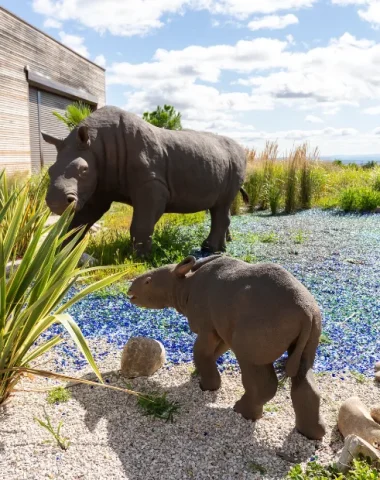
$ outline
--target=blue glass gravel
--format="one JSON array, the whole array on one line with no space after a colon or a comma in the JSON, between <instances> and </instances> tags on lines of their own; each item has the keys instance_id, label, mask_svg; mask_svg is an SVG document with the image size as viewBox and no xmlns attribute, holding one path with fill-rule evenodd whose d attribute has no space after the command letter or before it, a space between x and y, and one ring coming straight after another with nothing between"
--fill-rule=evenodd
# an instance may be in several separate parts
<instances>
[{"instance_id":1,"label":"blue glass gravel","mask_svg":"<svg viewBox=\"0 0 380 480\"><path fill-rule=\"evenodd\" d=\"M342 373L353 370L369 376L373 375L373 364L380 359L380 215L344 215L334 211L310 210L289 216L270 217L267 213L232 217L231 229L235 240L228 245L228 254L245 259L249 255L257 261L273 261L281 264L295 275L315 295L323 314L323 331L329 342L319 345L314 371L337 373L343 379ZM122 348L131 336L144 336L154 338L162 342L165 347L169 364L192 362L192 351L195 335L190 332L186 318L171 309L157 311L140 309L130 304L124 294L113 295L93 294L71 308L68 312L75 318L87 339L103 338L110 345L109 350L96 353L95 358L99 361L111 351ZM68 362L75 363L76 368L82 368L86 362L73 346L62 344L57 347L57 370L63 370ZM229 352L217 361L220 371L238 368L235 356ZM252 238L252 234L258 235L269 232L275 232L279 239L278 243L263 243ZM292 239L300 229L305 233L306 241L299 245ZM61 327L55 325L46 336L62 331ZM201 256L199 252L194 252L197 256Z\"/></svg>"}]
</instances>

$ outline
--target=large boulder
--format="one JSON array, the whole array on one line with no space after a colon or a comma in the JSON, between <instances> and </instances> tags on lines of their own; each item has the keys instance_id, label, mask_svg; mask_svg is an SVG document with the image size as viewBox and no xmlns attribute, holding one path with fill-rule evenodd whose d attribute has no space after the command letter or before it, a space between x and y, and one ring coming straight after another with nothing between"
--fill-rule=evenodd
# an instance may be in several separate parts
<instances>
[{"instance_id":1,"label":"large boulder","mask_svg":"<svg viewBox=\"0 0 380 480\"><path fill-rule=\"evenodd\" d=\"M369 411L362 401L357 397L351 397L342 404L339 412L338 421L338 427L344 438L345 438L352 434L357 436L365 440L371 445L376 447L380 445L380 426L372 417Z\"/></svg>"},{"instance_id":2,"label":"large boulder","mask_svg":"<svg viewBox=\"0 0 380 480\"><path fill-rule=\"evenodd\" d=\"M132 378L144 376L149 376L156 372L165 362L166 356L164 346L158 341L150 338L142 337L131 337L128 341L123 350L121 361L121 374L128 378Z\"/></svg>"}]
</instances>

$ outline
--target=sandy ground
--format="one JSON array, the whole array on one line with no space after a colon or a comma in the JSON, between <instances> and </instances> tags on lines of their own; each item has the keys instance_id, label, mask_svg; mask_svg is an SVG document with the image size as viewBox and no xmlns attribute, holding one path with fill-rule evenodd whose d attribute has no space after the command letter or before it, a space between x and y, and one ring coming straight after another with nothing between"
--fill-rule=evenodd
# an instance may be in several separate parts
<instances>
[{"instance_id":1,"label":"sandy ground","mask_svg":"<svg viewBox=\"0 0 380 480\"><path fill-rule=\"evenodd\" d=\"M334 460L343 443L336 426L338 408L344 399L356 394L370 407L380 400L380 389L370 379L362 383L350 376L317 375L317 383L323 395L322 410L329 430L322 442L308 440L294 430L294 418L288 385L279 389L275 398L271 401L263 418L255 423L245 420L233 411L233 403L243 394L239 373L224 373L222 387L218 392L201 392L197 378L190 375L192 364L160 369L153 377L136 379L130 382L135 390L148 392L157 391L168 392L168 398L180 402L181 408L173 424L144 416L132 396L102 388L81 385L71 387L72 399L60 405L47 405L46 393L36 392L30 393L18 392L0 417L0 480L68 479L66 480L133 479L140 480L177 479L281 479L293 465L317 457L320 462L327 463ZM54 445L45 442L52 437L33 420L34 416L43 418L45 407L54 426L63 420L62 435L70 439L71 445L66 452ZM118 373L120 355L113 352L99 365L105 378L113 385L125 386L125 381ZM57 383L43 378L34 381L24 380L20 388L26 389L47 387ZM79 377L89 378L89 369L74 373Z\"/></svg>"}]
</instances>

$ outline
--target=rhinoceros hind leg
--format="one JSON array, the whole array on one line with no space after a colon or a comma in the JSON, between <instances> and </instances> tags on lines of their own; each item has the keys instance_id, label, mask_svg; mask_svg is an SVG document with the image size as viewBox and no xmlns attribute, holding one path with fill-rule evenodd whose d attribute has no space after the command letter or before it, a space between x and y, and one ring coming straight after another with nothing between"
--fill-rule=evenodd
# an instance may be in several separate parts
<instances>
[{"instance_id":1,"label":"rhinoceros hind leg","mask_svg":"<svg viewBox=\"0 0 380 480\"><path fill-rule=\"evenodd\" d=\"M292 378L291 396L296 418L296 429L305 436L310 439L319 440L325 435L326 429L323 420L320 415L320 395L315 385L312 371L310 368L306 374Z\"/></svg>"},{"instance_id":2,"label":"rhinoceros hind leg","mask_svg":"<svg viewBox=\"0 0 380 480\"><path fill-rule=\"evenodd\" d=\"M226 249L226 240L227 232L229 228L230 220L229 211L229 207L223 206L218 206L210 209L211 219L211 230L209 235L202 245L202 250L212 253L220 252L224 252Z\"/></svg>"},{"instance_id":3,"label":"rhinoceros hind leg","mask_svg":"<svg viewBox=\"0 0 380 480\"><path fill-rule=\"evenodd\" d=\"M275 396L278 384L278 380L274 368L272 364L262 365L254 365L248 361L239 361L242 374L242 381L245 391L241 399L236 402L234 409L236 412L241 414L244 418L255 421L262 417L263 413L263 406Z\"/></svg>"}]
</instances>

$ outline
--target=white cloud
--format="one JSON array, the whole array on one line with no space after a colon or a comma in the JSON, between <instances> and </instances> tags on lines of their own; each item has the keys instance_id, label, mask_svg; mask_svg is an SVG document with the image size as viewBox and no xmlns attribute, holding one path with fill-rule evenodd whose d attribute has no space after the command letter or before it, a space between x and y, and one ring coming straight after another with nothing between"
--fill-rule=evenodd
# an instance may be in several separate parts
<instances>
[{"instance_id":1,"label":"white cloud","mask_svg":"<svg viewBox=\"0 0 380 480\"><path fill-rule=\"evenodd\" d=\"M240 84L253 87L253 92L257 95L270 95L288 104L301 101L314 102L331 107L346 104L358 105L361 100L380 98L380 85L378 81L380 74L380 64L378 60L380 53L380 44L364 39L358 40L347 32L338 39L332 39L327 46L314 48L306 52L282 53L278 68L282 69L265 75L239 79ZM284 68L284 60L286 60L286 64Z\"/></svg>"},{"instance_id":2,"label":"white cloud","mask_svg":"<svg viewBox=\"0 0 380 480\"><path fill-rule=\"evenodd\" d=\"M142 86L147 87L151 86L153 82L176 83L180 85L187 80L194 81L198 79L204 81L214 83L218 82L222 70L244 73L248 73L258 69L265 69L281 65L285 66L284 52L287 46L287 42L273 39L258 38L248 41L242 40L233 45L219 45L208 47L190 46L182 50L171 50L157 49L152 61L139 64L132 64L127 62L115 63L109 69L108 83L113 84L123 84L138 87Z\"/></svg>"},{"instance_id":3,"label":"white cloud","mask_svg":"<svg viewBox=\"0 0 380 480\"><path fill-rule=\"evenodd\" d=\"M205 2L208 6L208 9L213 13L230 15L242 18L246 18L253 14L263 13L264 14L271 14L280 11L310 7L317 3L318 0L238 0L212 0Z\"/></svg>"},{"instance_id":4,"label":"white cloud","mask_svg":"<svg viewBox=\"0 0 380 480\"><path fill-rule=\"evenodd\" d=\"M364 8L358 8L358 15L364 20L372 24L374 28L380 28L380 0L331 0L333 4L342 6L353 5L360 6L364 6Z\"/></svg>"},{"instance_id":5,"label":"white cloud","mask_svg":"<svg viewBox=\"0 0 380 480\"><path fill-rule=\"evenodd\" d=\"M305 117L305 121L309 123L315 123L313 124L323 123L323 120L319 117L312 115L308 115Z\"/></svg>"},{"instance_id":6,"label":"white cloud","mask_svg":"<svg viewBox=\"0 0 380 480\"><path fill-rule=\"evenodd\" d=\"M380 53L380 45L366 39L358 39L347 33L337 39L333 39L326 45L313 48L305 52L301 45L296 51L291 37L285 41L267 38L240 41L233 45L216 45L208 47L190 46L182 50L157 50L151 61L138 64L119 62L112 64L108 69L107 83L125 85L129 91L125 108L138 114L169 102L182 112L185 124L197 129L204 129L228 134L249 143L256 139L273 138L273 134L266 136L236 119L245 112L273 110L279 105L308 111L305 120L315 124L324 122L318 115L334 116L342 107L359 107L361 102L380 98L380 86L377 80L380 75L380 66L378 60ZM284 140L310 138L334 139L359 137L353 129L327 129L314 130L294 130L278 136ZM224 71L238 73L240 80L233 82L223 91L219 83ZM288 47L292 44L292 52Z\"/></svg>"},{"instance_id":7,"label":"white cloud","mask_svg":"<svg viewBox=\"0 0 380 480\"><path fill-rule=\"evenodd\" d=\"M58 21L53 18L48 18L44 21L43 26L46 28L58 29L62 27L62 23Z\"/></svg>"},{"instance_id":8,"label":"white cloud","mask_svg":"<svg viewBox=\"0 0 380 480\"><path fill-rule=\"evenodd\" d=\"M367 108L363 110L363 113L370 115L380 115L380 105L378 105L376 106Z\"/></svg>"},{"instance_id":9,"label":"white cloud","mask_svg":"<svg viewBox=\"0 0 380 480\"><path fill-rule=\"evenodd\" d=\"M101 55L96 56L94 60L95 63L102 67L105 67L106 65L106 59L104 55L103 54L99 54Z\"/></svg>"},{"instance_id":10,"label":"white cloud","mask_svg":"<svg viewBox=\"0 0 380 480\"><path fill-rule=\"evenodd\" d=\"M310 7L318 1L316 0L184 0L136 0L132 1L116 0L33 0L32 4L35 11L46 16L62 21L74 20L101 33L108 31L114 35L126 36L143 35L164 25L164 17L168 15L182 14L187 10L208 10L211 14L226 15L241 19L245 19L254 14L270 14L280 11Z\"/></svg>"},{"instance_id":11,"label":"white cloud","mask_svg":"<svg viewBox=\"0 0 380 480\"><path fill-rule=\"evenodd\" d=\"M274 15L270 15L262 17L256 17L248 24L248 28L253 31L264 29L269 29L273 30L278 29L283 29L291 25L300 23L298 19L294 14L288 14L283 16Z\"/></svg>"},{"instance_id":12,"label":"white cloud","mask_svg":"<svg viewBox=\"0 0 380 480\"><path fill-rule=\"evenodd\" d=\"M87 48L84 44L84 38L79 36L75 35L68 34L63 31L58 32L62 43L76 52L83 56L87 58L89 57L89 52Z\"/></svg>"}]
</instances>

